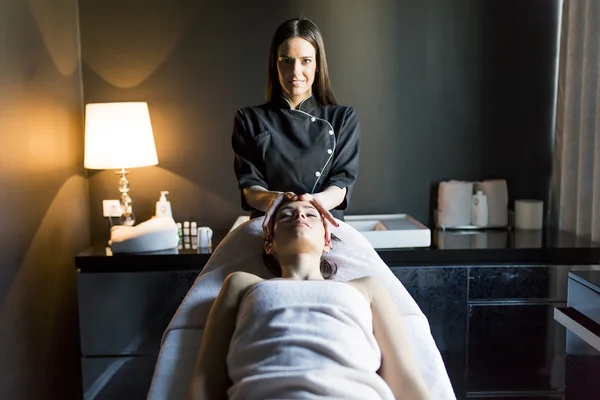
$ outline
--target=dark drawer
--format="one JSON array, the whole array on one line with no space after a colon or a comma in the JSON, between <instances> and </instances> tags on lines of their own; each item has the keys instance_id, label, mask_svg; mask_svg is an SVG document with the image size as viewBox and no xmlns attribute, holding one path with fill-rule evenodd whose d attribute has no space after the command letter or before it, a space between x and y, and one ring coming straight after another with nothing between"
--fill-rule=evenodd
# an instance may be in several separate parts
<instances>
[{"instance_id":1,"label":"dark drawer","mask_svg":"<svg viewBox=\"0 0 600 400\"><path fill-rule=\"evenodd\" d=\"M600 355L596 356L571 356L567 357L566 366L566 377L565 400L596 400L600 399Z\"/></svg>"},{"instance_id":2,"label":"dark drawer","mask_svg":"<svg viewBox=\"0 0 600 400\"><path fill-rule=\"evenodd\" d=\"M598 271L579 271L569 273L568 286L568 298L567 307L558 308L554 309L554 317L556 321L567 329L566 338L566 350L567 356L565 366L565 400L596 400L600 398L600 288L597 283L600 279Z\"/></svg>"},{"instance_id":3,"label":"dark drawer","mask_svg":"<svg viewBox=\"0 0 600 400\"><path fill-rule=\"evenodd\" d=\"M554 305L527 305L469 305L468 360L467 379L469 392L551 392L562 393L564 386L563 374L565 351L565 330L553 320Z\"/></svg>"},{"instance_id":4,"label":"dark drawer","mask_svg":"<svg viewBox=\"0 0 600 400\"><path fill-rule=\"evenodd\" d=\"M551 299L555 301L564 301L566 297L566 288L560 282L566 282L568 271L564 268L559 268L555 266L503 266L499 267L469 267L469 300L522 299Z\"/></svg>"},{"instance_id":5,"label":"dark drawer","mask_svg":"<svg viewBox=\"0 0 600 400\"><path fill-rule=\"evenodd\" d=\"M161 337L177 308L193 283L197 274L188 270L178 272L116 273L90 273L78 274L77 281L81 347L82 355L87 356L150 355L158 354Z\"/></svg>"},{"instance_id":6,"label":"dark drawer","mask_svg":"<svg viewBox=\"0 0 600 400\"><path fill-rule=\"evenodd\" d=\"M579 275L571 274L568 281L568 291L567 306L575 309L597 324L600 324L600 292L591 284L580 276L586 276L583 274Z\"/></svg>"},{"instance_id":7,"label":"dark drawer","mask_svg":"<svg viewBox=\"0 0 600 400\"><path fill-rule=\"evenodd\" d=\"M568 298L567 307L554 309L554 319L568 330L567 341L567 354L571 356L587 356L592 355L597 357L600 353L600 293L597 286L589 282L581 276L586 274L579 275L570 273L568 283Z\"/></svg>"}]
</instances>

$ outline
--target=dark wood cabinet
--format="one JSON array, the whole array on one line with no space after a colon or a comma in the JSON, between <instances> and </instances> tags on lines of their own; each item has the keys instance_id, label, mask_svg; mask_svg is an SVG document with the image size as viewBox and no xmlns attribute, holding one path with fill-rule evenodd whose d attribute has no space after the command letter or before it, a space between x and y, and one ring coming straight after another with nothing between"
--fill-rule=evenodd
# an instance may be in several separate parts
<instances>
[{"instance_id":1,"label":"dark wood cabinet","mask_svg":"<svg viewBox=\"0 0 600 400\"><path fill-rule=\"evenodd\" d=\"M515 399L563 399L565 395L566 355L567 330L555 321L552 314L555 307L564 307L567 303L567 280L570 271L594 269L589 265L531 265L443 266L390 267L394 273L415 299L429 320L433 336L444 360L458 398Z\"/></svg>"},{"instance_id":2,"label":"dark wood cabinet","mask_svg":"<svg viewBox=\"0 0 600 400\"><path fill-rule=\"evenodd\" d=\"M554 247L534 250L528 249L447 250L431 249L377 251L380 256L411 294L428 319L434 339L441 353L458 399L537 400L579 399L576 392L588 387L567 383L582 375L578 369L587 370L582 360L568 354L565 347L569 342L568 331L553 319L553 309L567 306L568 272L590 270L598 267L585 264L600 259L600 249L594 247L579 249L575 241L569 253L563 240ZM83 379L89 398L119 400L145 399L164 330L179 304L210 257L210 253L187 253L155 256L139 255L108 257L103 246L88 250L77 257ZM550 261L563 259L582 264L564 265ZM550 260L549 264L533 264L531 260ZM600 382L600 377L591 382Z\"/></svg>"}]
</instances>

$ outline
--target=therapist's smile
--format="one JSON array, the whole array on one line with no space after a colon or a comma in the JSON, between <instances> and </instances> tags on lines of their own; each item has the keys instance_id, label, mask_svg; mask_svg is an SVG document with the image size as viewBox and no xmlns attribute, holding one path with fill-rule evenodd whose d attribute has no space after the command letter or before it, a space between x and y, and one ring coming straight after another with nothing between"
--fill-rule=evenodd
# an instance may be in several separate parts
<instances>
[{"instance_id":1,"label":"therapist's smile","mask_svg":"<svg viewBox=\"0 0 600 400\"><path fill-rule=\"evenodd\" d=\"M281 44L278 50L278 60L277 67L279 76L279 80L283 90L283 94L292 104L294 108L301 101L312 95L312 85L315 79L315 75L317 66L315 48L307 41L299 37L295 37L287 40Z\"/></svg>"}]
</instances>

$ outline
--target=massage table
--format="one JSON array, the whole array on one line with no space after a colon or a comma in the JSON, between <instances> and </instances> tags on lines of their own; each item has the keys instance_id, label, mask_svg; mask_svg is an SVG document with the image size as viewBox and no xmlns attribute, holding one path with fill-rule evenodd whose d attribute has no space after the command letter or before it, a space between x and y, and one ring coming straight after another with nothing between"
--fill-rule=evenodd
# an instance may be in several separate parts
<instances>
[{"instance_id":1,"label":"massage table","mask_svg":"<svg viewBox=\"0 0 600 400\"><path fill-rule=\"evenodd\" d=\"M264 246L261 217L244 223L231 231L217 247L183 300L164 333L158 358L147 400L182 400L186 397L210 307L217 296L226 276L235 271L246 271L267 279L273 277L263 264L262 257ZM333 242L333 248L327 258L337 264L338 270L333 280L346 281L365 276L376 276L388 290L397 304L415 359L433 400L456 400L443 360L431 334L428 321L414 300L362 234L344 222L340 222L340 226L331 231L342 240Z\"/></svg>"}]
</instances>

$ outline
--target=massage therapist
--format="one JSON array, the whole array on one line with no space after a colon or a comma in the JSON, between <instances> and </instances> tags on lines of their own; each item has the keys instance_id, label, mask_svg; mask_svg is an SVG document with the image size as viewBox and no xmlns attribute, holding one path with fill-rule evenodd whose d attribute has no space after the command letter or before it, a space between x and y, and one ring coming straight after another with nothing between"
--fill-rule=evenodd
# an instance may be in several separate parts
<instances>
[{"instance_id":1,"label":"massage therapist","mask_svg":"<svg viewBox=\"0 0 600 400\"><path fill-rule=\"evenodd\" d=\"M338 105L331 90L323 39L317 26L309 18L287 20L279 26L272 39L269 56L266 104L238 110L235 116L232 143L234 154L234 169L239 185L243 210L251 211L251 219L266 214L263 227L267 227L273 210L286 198L296 198L313 203L333 225L338 225L334 217L343 221L343 211L349 204L353 185L357 177L359 163L360 131L357 114L351 107Z\"/></svg>"}]
</instances>

